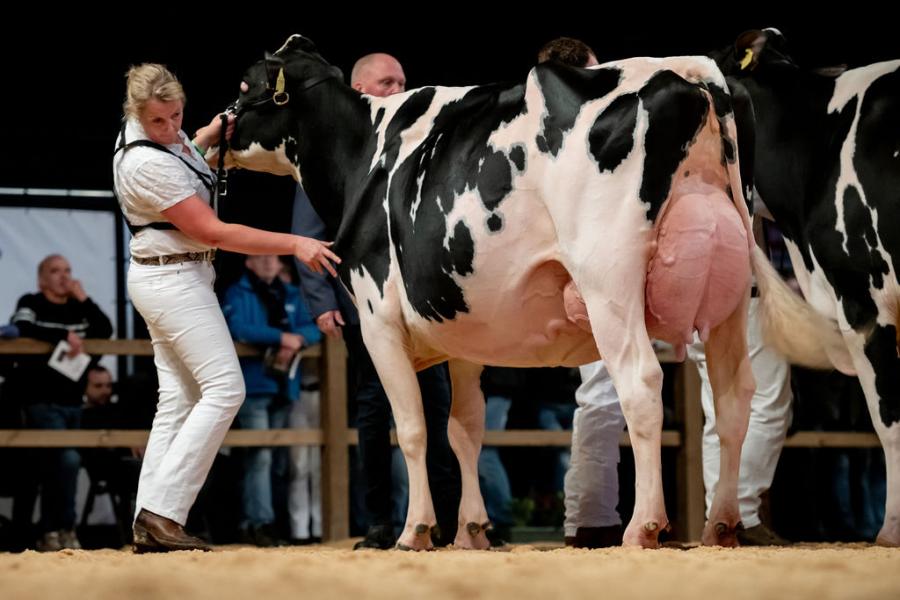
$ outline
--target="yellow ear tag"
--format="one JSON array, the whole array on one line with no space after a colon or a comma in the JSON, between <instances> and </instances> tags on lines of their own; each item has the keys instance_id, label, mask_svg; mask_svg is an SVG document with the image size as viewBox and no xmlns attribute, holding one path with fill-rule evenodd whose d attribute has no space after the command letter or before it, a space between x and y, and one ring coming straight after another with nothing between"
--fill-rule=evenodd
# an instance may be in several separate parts
<instances>
[{"instance_id":1,"label":"yellow ear tag","mask_svg":"<svg viewBox=\"0 0 900 600\"><path fill-rule=\"evenodd\" d=\"M753 52L751 48L746 48L744 58L739 62L741 70L745 70L749 66L752 61L753 57Z\"/></svg>"}]
</instances>

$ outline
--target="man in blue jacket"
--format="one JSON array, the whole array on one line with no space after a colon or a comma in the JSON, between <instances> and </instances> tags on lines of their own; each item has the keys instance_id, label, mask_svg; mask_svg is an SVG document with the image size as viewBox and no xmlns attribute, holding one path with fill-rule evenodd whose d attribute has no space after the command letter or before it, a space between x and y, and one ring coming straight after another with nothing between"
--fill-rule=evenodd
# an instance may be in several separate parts
<instances>
[{"instance_id":1,"label":"man in blue jacket","mask_svg":"<svg viewBox=\"0 0 900 600\"><path fill-rule=\"evenodd\" d=\"M241 429L278 429L285 428L292 403L298 400L302 373L290 367L300 349L319 342L321 336L297 287L283 282L279 276L283 266L277 255L247 256L245 263L247 271L225 294L223 311L233 338L238 341L253 344L265 349L265 358L242 358L241 362L247 393L236 419ZM278 538L273 529L275 514L273 507L271 477L272 471L284 474L287 470L287 454L280 452L273 454L272 449L254 447L244 449L244 471L242 496L243 514L242 532L246 542L261 546L277 545Z\"/></svg>"}]
</instances>

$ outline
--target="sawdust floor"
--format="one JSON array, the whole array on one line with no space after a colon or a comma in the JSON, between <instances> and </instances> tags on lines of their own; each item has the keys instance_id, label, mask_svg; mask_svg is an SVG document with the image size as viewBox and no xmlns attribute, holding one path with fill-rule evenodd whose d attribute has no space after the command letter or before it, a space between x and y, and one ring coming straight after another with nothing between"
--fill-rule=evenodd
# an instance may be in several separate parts
<instances>
[{"instance_id":1,"label":"sawdust floor","mask_svg":"<svg viewBox=\"0 0 900 600\"><path fill-rule=\"evenodd\" d=\"M620 548L590 551L523 545L504 551L476 552L442 550L426 553L351 551L351 540L335 544L281 549L263 549L235 546L218 547L213 553L187 552L136 556L129 550L64 551L51 554L0 554L0 598L49 599L240 598L267 600L274 598L424 598L528 600L636 598L699 599L789 598L793 600L843 598L900 599L900 550L858 544L798 546L786 549L743 548L734 550L711 548L641 550Z\"/></svg>"}]
</instances>

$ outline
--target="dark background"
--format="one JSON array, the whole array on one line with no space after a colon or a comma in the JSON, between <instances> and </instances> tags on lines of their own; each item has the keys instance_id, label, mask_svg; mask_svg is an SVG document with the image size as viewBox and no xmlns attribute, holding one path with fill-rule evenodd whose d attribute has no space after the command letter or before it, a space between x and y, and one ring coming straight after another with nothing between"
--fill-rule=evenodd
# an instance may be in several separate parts
<instances>
[{"instance_id":1,"label":"dark background","mask_svg":"<svg viewBox=\"0 0 900 600\"><path fill-rule=\"evenodd\" d=\"M140 15L103 14L101 20L88 5L70 16L48 8L53 22L36 15L4 20L0 42L4 81L0 95L2 106L0 186L110 189L110 154L121 114L125 73L129 65L149 61L167 64L182 80L188 99L184 128L190 134L235 99L243 71L267 50L275 51L291 33L299 32L316 42L323 56L348 74L354 61L366 52L383 51L394 54L405 67L409 87L433 84L464 85L501 81L523 81L541 45L559 34L580 37L594 48L601 61L640 55L702 54L729 45L742 30L773 25L786 34L800 63L811 67L843 62L855 64L900 57L900 40L892 19L856 3L853 12L817 12L808 14L755 10L740 4L711 8L689 5L669 16L643 5L611 10L565 9L573 17L558 17L565 7L550 4L544 12L525 11L515 5L498 5L490 10L509 14L509 18L490 18L461 4L426 4L400 12L362 13L350 7L333 9L334 16L310 18L299 7L288 11L273 3L251 3L228 9L210 5L206 16L190 18L179 3L142 4ZM236 185L268 196L270 185L280 190L291 186L270 183L272 176L257 176L250 185Z\"/></svg>"}]
</instances>

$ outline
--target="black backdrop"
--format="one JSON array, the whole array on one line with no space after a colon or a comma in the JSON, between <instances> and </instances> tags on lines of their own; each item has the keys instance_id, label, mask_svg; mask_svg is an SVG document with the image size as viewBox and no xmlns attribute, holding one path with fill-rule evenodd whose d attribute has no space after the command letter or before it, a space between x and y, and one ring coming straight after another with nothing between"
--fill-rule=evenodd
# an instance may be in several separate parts
<instances>
[{"instance_id":1,"label":"black backdrop","mask_svg":"<svg viewBox=\"0 0 900 600\"><path fill-rule=\"evenodd\" d=\"M4 142L0 164L0 186L50 187L108 189L111 179L109 158L121 113L125 72L130 64L150 61L166 63L182 79L188 98L184 129L191 133L234 99L243 70L268 50L275 51L291 33L300 32L315 41L324 57L348 74L355 58L372 51L392 52L404 65L410 87L432 84L461 85L524 79L541 44L558 35L577 36L592 45L601 61L639 55L698 54L726 46L742 31L754 27L777 26L788 36L797 59L810 67L840 62L855 64L900 57L900 37L884 14L863 11L864 5L854 4L855 16L831 12L807 16L757 10L752 15L739 5L706 10L691 4L669 16L639 5L610 11L572 7L570 18L524 11L511 4L495 7L508 18L487 17L458 5L428 4L404 12L360 13L349 7L332 11L341 18L305 17L301 8L275 10L277 5L251 3L228 9L210 6L211 16L188 18L178 3L141 5L141 16L104 15L102 28L87 5L71 16L54 12L52 23L44 16L4 18L0 40L2 121L0 137Z\"/></svg>"}]
</instances>

